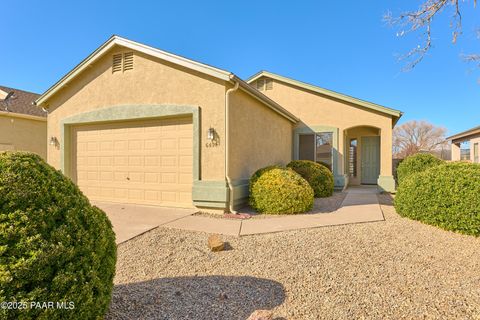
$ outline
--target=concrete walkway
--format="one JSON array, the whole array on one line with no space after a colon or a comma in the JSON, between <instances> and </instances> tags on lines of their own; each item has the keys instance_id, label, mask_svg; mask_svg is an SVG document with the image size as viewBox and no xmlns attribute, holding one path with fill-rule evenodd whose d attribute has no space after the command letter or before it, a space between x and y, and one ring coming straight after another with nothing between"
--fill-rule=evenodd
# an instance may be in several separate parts
<instances>
[{"instance_id":1,"label":"concrete walkway","mask_svg":"<svg viewBox=\"0 0 480 320\"><path fill-rule=\"evenodd\" d=\"M379 221L385 220L377 198L377 187L351 187L346 190L347 194L339 209L330 213L302 214L283 216L274 216L267 218L255 218L243 220L237 219L227 219L193 215L196 209L183 209L108 203L93 203L106 212L112 222L117 238L117 243L123 242L159 226L183 230L238 236L277 232L320 227Z\"/></svg>"}]
</instances>

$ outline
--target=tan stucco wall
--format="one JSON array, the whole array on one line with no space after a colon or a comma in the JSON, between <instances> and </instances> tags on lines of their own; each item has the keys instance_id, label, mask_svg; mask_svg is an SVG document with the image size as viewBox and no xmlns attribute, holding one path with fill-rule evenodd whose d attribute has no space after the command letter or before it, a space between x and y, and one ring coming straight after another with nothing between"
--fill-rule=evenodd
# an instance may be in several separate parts
<instances>
[{"instance_id":1,"label":"tan stucco wall","mask_svg":"<svg viewBox=\"0 0 480 320\"><path fill-rule=\"evenodd\" d=\"M231 179L248 179L258 169L269 165L278 164L285 165L291 160L292 150L292 122L270 109L266 106L243 91L238 90L232 94L230 101L230 173Z\"/></svg>"},{"instance_id":2,"label":"tan stucco wall","mask_svg":"<svg viewBox=\"0 0 480 320\"><path fill-rule=\"evenodd\" d=\"M24 151L28 151L36 153L46 160L47 157L47 125L46 121L20 118L6 115L0 115L0 151L9 150Z\"/></svg>"},{"instance_id":3,"label":"tan stucco wall","mask_svg":"<svg viewBox=\"0 0 480 320\"><path fill-rule=\"evenodd\" d=\"M345 140L344 131L350 128L360 126L369 126L377 128L381 130L381 171L380 175L388 176L392 175L392 117L376 111L357 106L312 92L275 80L273 84L273 90L261 91L302 120L297 126L310 126L321 125L339 128L339 153L338 162L339 174L344 174L345 168L343 161L345 157L344 152Z\"/></svg>"},{"instance_id":4,"label":"tan stucco wall","mask_svg":"<svg viewBox=\"0 0 480 320\"><path fill-rule=\"evenodd\" d=\"M224 180L224 143L214 148L207 148L206 134L205 130L211 126L222 136L224 131L224 108L226 87L224 82L209 76L136 52L134 56L134 70L112 74L111 67L113 54L132 51L116 46L93 64L89 69L85 71L47 101L49 110L48 123L48 136L54 136L60 139L61 132L60 123L62 119L73 115L111 106L126 105L155 105L159 104L199 106L201 123L200 178L204 180ZM49 163L60 169L61 162L59 148L49 147L48 154Z\"/></svg>"}]
</instances>

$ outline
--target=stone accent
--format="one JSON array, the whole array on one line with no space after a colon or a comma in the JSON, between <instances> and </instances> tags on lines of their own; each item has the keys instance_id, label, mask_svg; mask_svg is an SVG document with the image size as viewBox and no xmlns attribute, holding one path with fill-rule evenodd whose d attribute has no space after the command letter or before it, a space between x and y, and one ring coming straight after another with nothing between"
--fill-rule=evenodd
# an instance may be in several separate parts
<instances>
[{"instance_id":1,"label":"stone accent","mask_svg":"<svg viewBox=\"0 0 480 320\"><path fill-rule=\"evenodd\" d=\"M222 240L219 235L215 234L211 235L210 235L208 239L208 245L209 249L213 252L217 252L222 251L224 250L225 244Z\"/></svg>"}]
</instances>

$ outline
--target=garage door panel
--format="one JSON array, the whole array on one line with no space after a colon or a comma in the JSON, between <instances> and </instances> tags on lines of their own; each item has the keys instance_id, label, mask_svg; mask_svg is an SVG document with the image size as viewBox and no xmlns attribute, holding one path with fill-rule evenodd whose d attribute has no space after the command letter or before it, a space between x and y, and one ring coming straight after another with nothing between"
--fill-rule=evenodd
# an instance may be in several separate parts
<instances>
[{"instance_id":1,"label":"garage door panel","mask_svg":"<svg viewBox=\"0 0 480 320\"><path fill-rule=\"evenodd\" d=\"M87 196L94 200L98 200L185 207L192 207L191 191L193 176L192 171L193 155L193 130L191 118L179 119L154 120L82 126L73 129L74 154L73 158L77 183Z\"/></svg>"}]
</instances>

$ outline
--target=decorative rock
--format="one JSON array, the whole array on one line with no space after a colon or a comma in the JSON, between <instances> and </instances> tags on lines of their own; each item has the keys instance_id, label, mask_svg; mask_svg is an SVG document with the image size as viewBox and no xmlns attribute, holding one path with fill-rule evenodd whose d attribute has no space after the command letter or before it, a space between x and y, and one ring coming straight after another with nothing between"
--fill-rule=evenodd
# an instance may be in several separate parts
<instances>
[{"instance_id":1,"label":"decorative rock","mask_svg":"<svg viewBox=\"0 0 480 320\"><path fill-rule=\"evenodd\" d=\"M210 235L208 239L208 245L209 249L213 252L223 251L225 246L225 244L222 240L219 235L215 234L211 235Z\"/></svg>"},{"instance_id":2,"label":"decorative rock","mask_svg":"<svg viewBox=\"0 0 480 320\"><path fill-rule=\"evenodd\" d=\"M273 312L269 310L257 310L253 312L247 320L272 320L273 318Z\"/></svg>"}]
</instances>

